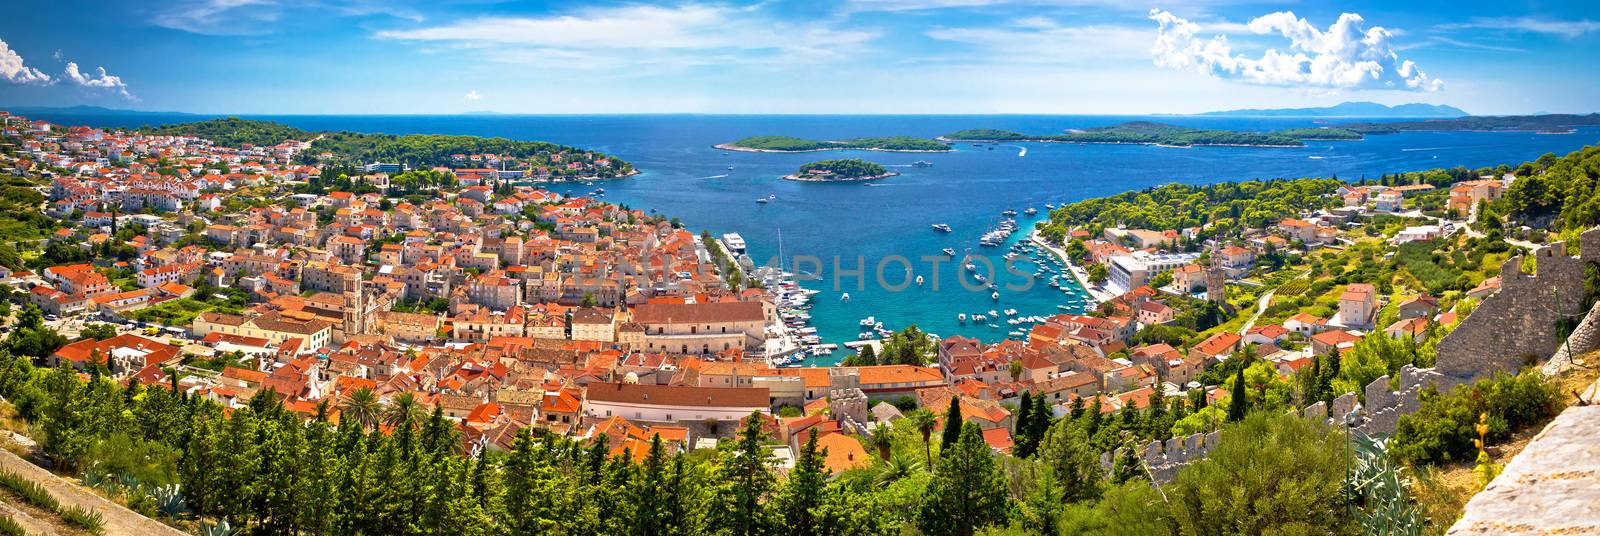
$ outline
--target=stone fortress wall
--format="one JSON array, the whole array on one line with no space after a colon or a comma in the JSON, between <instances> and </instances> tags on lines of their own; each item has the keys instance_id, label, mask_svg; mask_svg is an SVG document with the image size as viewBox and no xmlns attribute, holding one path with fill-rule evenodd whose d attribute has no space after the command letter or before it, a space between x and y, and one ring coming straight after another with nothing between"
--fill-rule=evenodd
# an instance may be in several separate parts
<instances>
[{"instance_id":1,"label":"stone fortress wall","mask_svg":"<svg viewBox=\"0 0 1600 536\"><path fill-rule=\"evenodd\" d=\"M1557 330L1563 321L1574 319L1583 314L1582 303L1586 265L1600 261L1600 229L1592 229L1581 234L1579 257L1565 255L1564 243L1558 242L1532 252L1536 268L1534 274L1522 274L1523 256L1510 258L1500 269L1501 290L1485 300L1447 336L1438 343L1437 370L1451 386L1486 377L1498 371L1515 371L1526 365L1536 363L1556 353L1562 343ZM1578 330L1586 334L1580 344L1591 345L1596 342L1592 327Z\"/></svg>"},{"instance_id":2,"label":"stone fortress wall","mask_svg":"<svg viewBox=\"0 0 1600 536\"><path fill-rule=\"evenodd\" d=\"M1600 302L1584 314L1582 303L1587 264L1600 262L1600 227L1581 234L1579 257L1565 255L1565 244L1558 242L1532 252L1536 266L1535 274L1522 274L1523 256L1515 256L1501 266L1502 290L1487 298L1439 344L1435 368L1402 367L1397 390L1390 390L1391 377L1383 376L1365 386L1362 398L1353 393L1342 394L1329 405L1320 401L1298 412L1307 419L1320 419L1332 426L1347 426L1351 431L1376 436L1393 435L1400 417L1420 409L1420 393L1431 386L1443 390L1501 372L1514 372L1526 365L1543 362L1540 372L1550 377L1572 366L1572 357L1600 349ZM1219 432L1149 442L1136 452L1158 484L1171 482L1182 467L1204 458L1220 439ZM1567 339L1559 339L1559 323L1585 314ZM1109 473L1125 448L1101 454L1102 468Z\"/></svg>"}]
</instances>

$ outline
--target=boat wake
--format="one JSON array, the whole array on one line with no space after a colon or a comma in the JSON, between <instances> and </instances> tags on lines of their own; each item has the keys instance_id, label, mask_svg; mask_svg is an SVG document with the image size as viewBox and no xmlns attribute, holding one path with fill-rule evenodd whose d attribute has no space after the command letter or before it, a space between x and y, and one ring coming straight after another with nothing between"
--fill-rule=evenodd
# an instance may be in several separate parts
<instances>
[{"instance_id":1,"label":"boat wake","mask_svg":"<svg viewBox=\"0 0 1600 536\"><path fill-rule=\"evenodd\" d=\"M730 176L730 174L721 174L719 175L707 176L703 177L699 177L699 179L710 179L725 178Z\"/></svg>"},{"instance_id":2,"label":"boat wake","mask_svg":"<svg viewBox=\"0 0 1600 536\"><path fill-rule=\"evenodd\" d=\"M1429 147L1425 148L1403 148L1399 150L1405 152L1424 151L1431 151L1452 149L1461 148L1459 147Z\"/></svg>"}]
</instances>

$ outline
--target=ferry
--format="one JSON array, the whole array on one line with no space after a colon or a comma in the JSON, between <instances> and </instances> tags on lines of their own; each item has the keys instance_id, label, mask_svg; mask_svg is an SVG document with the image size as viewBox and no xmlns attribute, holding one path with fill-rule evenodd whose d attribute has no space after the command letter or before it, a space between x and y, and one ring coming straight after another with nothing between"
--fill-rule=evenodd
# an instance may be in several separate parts
<instances>
[{"instance_id":1,"label":"ferry","mask_svg":"<svg viewBox=\"0 0 1600 536\"><path fill-rule=\"evenodd\" d=\"M947 233L952 232L952 228L948 224L942 223L934 224L931 227L936 231Z\"/></svg>"},{"instance_id":2,"label":"ferry","mask_svg":"<svg viewBox=\"0 0 1600 536\"><path fill-rule=\"evenodd\" d=\"M931 162L923 160L919 160L910 164L914 167L923 168L932 167L933 164Z\"/></svg>"}]
</instances>

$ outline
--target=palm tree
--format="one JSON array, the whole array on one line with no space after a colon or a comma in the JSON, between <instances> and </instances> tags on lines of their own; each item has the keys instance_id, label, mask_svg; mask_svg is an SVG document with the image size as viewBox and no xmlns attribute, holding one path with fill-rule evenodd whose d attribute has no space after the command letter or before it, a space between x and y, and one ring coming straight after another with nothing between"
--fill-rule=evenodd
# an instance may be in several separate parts
<instances>
[{"instance_id":1,"label":"palm tree","mask_svg":"<svg viewBox=\"0 0 1600 536\"><path fill-rule=\"evenodd\" d=\"M424 418L423 408L417 401L413 393L406 392L398 395L393 398L383 412L383 420L384 424L395 427L402 425L413 425Z\"/></svg>"},{"instance_id":2,"label":"palm tree","mask_svg":"<svg viewBox=\"0 0 1600 536\"><path fill-rule=\"evenodd\" d=\"M377 424L381 405L377 395L369 388L361 388L343 397L340 403L341 421L348 420L360 426L365 430L369 430Z\"/></svg>"},{"instance_id":3,"label":"palm tree","mask_svg":"<svg viewBox=\"0 0 1600 536\"><path fill-rule=\"evenodd\" d=\"M874 485L879 489L886 488L895 482L912 475L922 467L914 461L901 458L889 460L881 464L879 469L874 478Z\"/></svg>"},{"instance_id":4,"label":"palm tree","mask_svg":"<svg viewBox=\"0 0 1600 536\"><path fill-rule=\"evenodd\" d=\"M885 423L880 422L873 430L870 437L870 442L878 451L883 460L888 461L892 459L892 449L891 428Z\"/></svg>"},{"instance_id":5,"label":"palm tree","mask_svg":"<svg viewBox=\"0 0 1600 536\"><path fill-rule=\"evenodd\" d=\"M907 415L912 421L921 434L924 440L925 453L927 461L928 467L932 468L931 447L931 434L937 426L937 419L935 415L925 408L918 408Z\"/></svg>"}]
</instances>

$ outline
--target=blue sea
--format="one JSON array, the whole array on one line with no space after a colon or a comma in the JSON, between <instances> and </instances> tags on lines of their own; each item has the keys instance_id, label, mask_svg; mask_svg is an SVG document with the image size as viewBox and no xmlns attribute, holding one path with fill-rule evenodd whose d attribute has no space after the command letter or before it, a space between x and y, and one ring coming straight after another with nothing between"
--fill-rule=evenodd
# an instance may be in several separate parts
<instances>
[{"instance_id":1,"label":"blue sea","mask_svg":"<svg viewBox=\"0 0 1600 536\"><path fill-rule=\"evenodd\" d=\"M1311 141L1305 148L1166 147L1030 143L977 146L962 142L954 153L897 153L852 151L794 154L725 152L711 146L753 135L786 135L815 139L900 135L931 137L965 128L994 128L1041 134L1143 119L1195 127L1262 130L1336 123L1336 119L1095 116L889 116L607 115L595 116L252 116L306 129L497 136L568 144L614 154L633 163L643 174L621 180L554 186L560 192L581 195L603 185L608 201L676 217L691 231L740 232L758 263L778 256L781 235L783 260L791 267L796 257L821 259L821 270L807 263L800 270L823 278L802 284L818 290L812 320L827 343L856 340L861 319L871 315L893 330L913 324L940 335L961 334L994 342L1019 327L1000 322L995 327L959 322L956 315L1015 309L1022 317L1083 310L1080 296L1038 282L1026 291L1001 290L997 301L987 289L972 291L958 283L962 267L945 260L936 273L923 256L940 256L943 248L990 257L999 268L1006 248L980 248L977 238L1000 221L1001 211L1043 207L1169 183L1204 183L1234 180L1333 176L1350 179L1442 167L1518 164L1550 151L1561 155L1600 140L1600 129L1586 128L1569 135L1473 132L1416 132L1373 136L1361 141ZM810 160L857 157L887 165L901 175L868 183L801 183L779 179ZM38 115L58 123L124 127L199 119L188 115ZM898 290L878 286L875 274L879 262L892 256L903 256L927 283ZM834 258L845 271L865 267L864 286L848 275L836 289ZM888 285L905 284L904 264L884 266ZM1011 241L1023 238L1033 221L1019 214L1022 228ZM947 223L955 231L947 234L931 230L931 223ZM1000 285L1023 281L1001 271ZM930 161L932 167L910 167L917 160ZM771 195L775 200L761 205L754 200ZM1021 269L1031 274L1035 266L1024 262Z\"/></svg>"}]
</instances>

